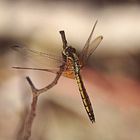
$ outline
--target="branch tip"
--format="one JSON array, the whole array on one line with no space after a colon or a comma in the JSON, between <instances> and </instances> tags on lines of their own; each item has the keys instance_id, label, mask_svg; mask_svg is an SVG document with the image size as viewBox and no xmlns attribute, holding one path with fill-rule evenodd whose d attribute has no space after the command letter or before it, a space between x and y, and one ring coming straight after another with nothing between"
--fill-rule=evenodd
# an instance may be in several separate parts
<instances>
[{"instance_id":1,"label":"branch tip","mask_svg":"<svg viewBox=\"0 0 140 140\"><path fill-rule=\"evenodd\" d=\"M64 50L67 46L67 42L65 34L65 32L66 31L62 30L58 32L62 35L61 36L63 44L63 48Z\"/></svg>"}]
</instances>

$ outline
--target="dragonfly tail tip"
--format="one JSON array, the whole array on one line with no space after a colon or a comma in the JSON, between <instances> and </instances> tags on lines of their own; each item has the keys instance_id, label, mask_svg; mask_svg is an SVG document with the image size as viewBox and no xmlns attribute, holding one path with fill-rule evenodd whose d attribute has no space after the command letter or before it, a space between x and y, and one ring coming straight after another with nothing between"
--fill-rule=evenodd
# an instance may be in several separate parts
<instances>
[{"instance_id":1,"label":"dragonfly tail tip","mask_svg":"<svg viewBox=\"0 0 140 140\"><path fill-rule=\"evenodd\" d=\"M92 123L95 123L95 117L94 117L90 119Z\"/></svg>"},{"instance_id":2,"label":"dragonfly tail tip","mask_svg":"<svg viewBox=\"0 0 140 140\"><path fill-rule=\"evenodd\" d=\"M95 123L95 120L91 120L92 123Z\"/></svg>"}]
</instances>

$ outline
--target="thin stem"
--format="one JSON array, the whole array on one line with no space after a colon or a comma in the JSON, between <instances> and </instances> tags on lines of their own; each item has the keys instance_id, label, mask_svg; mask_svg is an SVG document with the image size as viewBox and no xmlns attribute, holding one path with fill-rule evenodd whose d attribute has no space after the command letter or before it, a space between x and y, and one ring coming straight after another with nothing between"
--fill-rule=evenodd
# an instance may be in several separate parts
<instances>
[{"instance_id":1,"label":"thin stem","mask_svg":"<svg viewBox=\"0 0 140 140\"><path fill-rule=\"evenodd\" d=\"M36 115L36 110L38 98L38 96L33 96L32 100L31 109L29 114L25 122L23 134L23 139L21 140L29 140L30 136L31 136L31 132L33 121Z\"/></svg>"},{"instance_id":2,"label":"thin stem","mask_svg":"<svg viewBox=\"0 0 140 140\"><path fill-rule=\"evenodd\" d=\"M31 131L34 119L36 115L36 111L38 98L40 94L45 92L55 86L57 83L64 70L65 64L66 63L62 64L62 66L60 66L60 68L58 72L56 73L56 77L54 79L50 84L43 88L39 89L37 89L30 78L31 77L26 77L27 80L31 88L32 92L32 99L31 108L28 116L25 122L23 134L23 139L21 140L29 140L29 139L31 136ZM61 36L62 38L63 44L63 48L64 50L67 46L67 43L65 35L65 32L64 31L60 31ZM33 68L27 68L15 67L13 68L20 69L28 69L33 70ZM44 69L39 69L35 68L35 70L38 70L49 71Z\"/></svg>"},{"instance_id":3,"label":"thin stem","mask_svg":"<svg viewBox=\"0 0 140 140\"><path fill-rule=\"evenodd\" d=\"M63 30L58 32L62 35L61 36L63 44L63 48L64 50L67 46L67 42L65 34L65 32Z\"/></svg>"},{"instance_id":4,"label":"thin stem","mask_svg":"<svg viewBox=\"0 0 140 140\"><path fill-rule=\"evenodd\" d=\"M26 77L27 80L32 90L32 101L31 108L28 118L27 116L27 121L26 119L24 129L23 136L23 140L29 140L30 136L31 136L31 132L33 121L35 117L36 113L36 109L37 105L38 97L41 93L43 93L51 88L56 85L63 71L64 67L64 65L60 67L60 69L57 74L55 78L50 84L43 88L39 89L37 89L34 85L32 81L29 77Z\"/></svg>"},{"instance_id":5,"label":"thin stem","mask_svg":"<svg viewBox=\"0 0 140 140\"><path fill-rule=\"evenodd\" d=\"M33 96L38 96L40 94L45 92L57 84L58 81L63 72L64 68L64 66L63 64L60 68L60 69L57 73L55 78L50 84L43 88L39 89L36 88L33 83L29 77L26 77L27 80L30 85L33 92L34 93L36 94Z\"/></svg>"}]
</instances>

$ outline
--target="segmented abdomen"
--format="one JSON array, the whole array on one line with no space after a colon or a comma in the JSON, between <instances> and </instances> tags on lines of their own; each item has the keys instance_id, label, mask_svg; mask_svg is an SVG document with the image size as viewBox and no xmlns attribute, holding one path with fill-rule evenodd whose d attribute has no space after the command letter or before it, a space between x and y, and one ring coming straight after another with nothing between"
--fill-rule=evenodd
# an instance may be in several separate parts
<instances>
[{"instance_id":1,"label":"segmented abdomen","mask_svg":"<svg viewBox=\"0 0 140 140\"><path fill-rule=\"evenodd\" d=\"M89 117L92 123L95 122L95 116L94 115L92 106L88 95L83 83L82 79L80 75L80 73L76 73L75 76L79 89L82 99L84 106Z\"/></svg>"}]
</instances>

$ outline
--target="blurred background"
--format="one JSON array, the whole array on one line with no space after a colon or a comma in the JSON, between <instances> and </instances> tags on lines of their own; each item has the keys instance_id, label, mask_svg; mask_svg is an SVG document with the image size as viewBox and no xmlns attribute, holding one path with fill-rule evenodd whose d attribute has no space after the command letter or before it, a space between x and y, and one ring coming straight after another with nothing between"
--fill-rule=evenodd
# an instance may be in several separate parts
<instances>
[{"instance_id":1,"label":"blurred background","mask_svg":"<svg viewBox=\"0 0 140 140\"><path fill-rule=\"evenodd\" d=\"M57 65L55 61L47 58L32 56L27 53L18 53L11 50L9 46L16 44L47 53L56 58L61 57L62 43L59 31L65 30L68 42L80 52L82 49L96 20L99 19L94 34L94 38L102 34L104 39L94 53L86 66L81 73L87 90L93 105L96 119L96 123L92 124L89 120L82 103L78 88L75 80L61 77L57 85L46 93L42 94L39 98L36 117L33 126L31 140L80 140L119 140L139 140L140 122L140 38L140 4L138 0L78 0L74 1L64 0L59 1L53 0L0 0L0 97L0 139L5 140L21 140L21 136L25 119L30 107L32 97L30 87L24 77L30 76L38 89L48 84L54 79L55 75L51 73L12 69L12 66L34 66L40 68L49 68Z\"/></svg>"}]
</instances>

